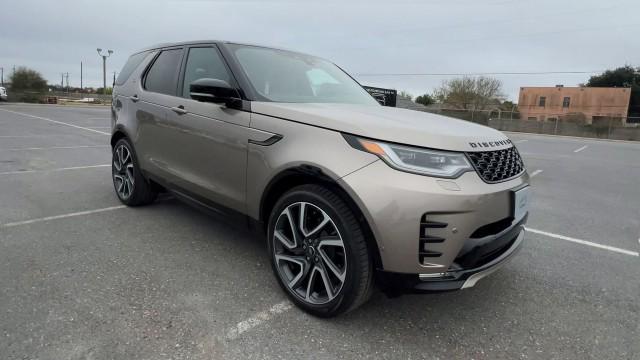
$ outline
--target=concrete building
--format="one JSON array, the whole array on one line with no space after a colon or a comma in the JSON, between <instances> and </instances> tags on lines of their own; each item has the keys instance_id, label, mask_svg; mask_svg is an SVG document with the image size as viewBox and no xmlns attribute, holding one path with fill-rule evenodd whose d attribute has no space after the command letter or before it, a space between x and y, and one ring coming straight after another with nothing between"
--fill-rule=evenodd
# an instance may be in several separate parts
<instances>
[{"instance_id":1,"label":"concrete building","mask_svg":"<svg viewBox=\"0 0 640 360\"><path fill-rule=\"evenodd\" d=\"M571 117L589 124L597 123L603 121L609 122L612 118L621 125L626 124L631 92L631 88L606 88L584 87L564 87L560 85L554 87L521 87L520 90L518 106L522 119L545 121L567 118Z\"/></svg>"}]
</instances>

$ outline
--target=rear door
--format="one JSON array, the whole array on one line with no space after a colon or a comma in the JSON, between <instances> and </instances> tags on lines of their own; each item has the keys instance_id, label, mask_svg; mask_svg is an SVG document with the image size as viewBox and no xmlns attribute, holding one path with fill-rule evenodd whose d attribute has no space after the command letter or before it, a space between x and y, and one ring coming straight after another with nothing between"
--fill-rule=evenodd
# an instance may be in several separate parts
<instances>
[{"instance_id":1,"label":"rear door","mask_svg":"<svg viewBox=\"0 0 640 360\"><path fill-rule=\"evenodd\" d=\"M177 96L178 89L177 85L184 51L182 47L161 50L151 65L147 70L139 87L139 95L137 101L136 112L137 136L134 140L137 155L143 169L153 175L160 177L165 181L172 183L179 181L180 175L176 168L174 152L177 146L175 138L175 131L172 126L174 112L170 109L177 106L180 100Z\"/></svg>"},{"instance_id":2,"label":"rear door","mask_svg":"<svg viewBox=\"0 0 640 360\"><path fill-rule=\"evenodd\" d=\"M166 132L172 141L171 168L180 178L179 186L190 192L227 207L245 213L246 172L248 137L248 128L250 120L250 112L228 108L222 104L206 103L193 100L189 95L189 85L194 81L201 78L211 78L223 80L237 88L236 82L218 48L213 45L192 46L186 50L178 90L181 97L169 114Z\"/></svg>"}]
</instances>

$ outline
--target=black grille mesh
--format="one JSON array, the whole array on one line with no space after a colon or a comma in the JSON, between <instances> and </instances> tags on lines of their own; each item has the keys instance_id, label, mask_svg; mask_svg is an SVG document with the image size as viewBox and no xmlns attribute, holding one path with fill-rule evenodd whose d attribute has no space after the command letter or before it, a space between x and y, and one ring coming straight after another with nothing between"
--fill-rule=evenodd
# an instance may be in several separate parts
<instances>
[{"instance_id":1,"label":"black grille mesh","mask_svg":"<svg viewBox=\"0 0 640 360\"><path fill-rule=\"evenodd\" d=\"M485 182L494 183L504 181L521 174L524 170L524 165L520 156L515 147L502 150L477 152L468 152L467 154L477 172Z\"/></svg>"}]
</instances>

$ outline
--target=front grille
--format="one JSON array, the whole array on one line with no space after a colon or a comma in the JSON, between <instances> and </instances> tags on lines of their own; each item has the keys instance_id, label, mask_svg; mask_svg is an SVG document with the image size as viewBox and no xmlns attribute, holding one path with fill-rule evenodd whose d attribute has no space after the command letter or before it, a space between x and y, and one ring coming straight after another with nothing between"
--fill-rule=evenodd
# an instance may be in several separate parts
<instances>
[{"instance_id":1,"label":"front grille","mask_svg":"<svg viewBox=\"0 0 640 360\"><path fill-rule=\"evenodd\" d=\"M466 153L480 177L487 183L495 183L505 181L521 174L524 170L524 164L515 146L507 149L502 150L475 152L468 152Z\"/></svg>"}]
</instances>

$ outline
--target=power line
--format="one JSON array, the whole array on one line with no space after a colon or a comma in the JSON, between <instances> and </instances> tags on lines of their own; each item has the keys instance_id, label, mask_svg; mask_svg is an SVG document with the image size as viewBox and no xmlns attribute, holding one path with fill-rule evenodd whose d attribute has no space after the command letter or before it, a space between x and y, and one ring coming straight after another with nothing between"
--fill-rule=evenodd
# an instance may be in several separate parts
<instances>
[{"instance_id":1,"label":"power line","mask_svg":"<svg viewBox=\"0 0 640 360\"><path fill-rule=\"evenodd\" d=\"M595 70L593 71L554 71L532 72L478 72L456 73L359 73L353 74L356 76L472 76L495 75L542 75L565 74L591 74L605 72L602 70Z\"/></svg>"}]
</instances>

